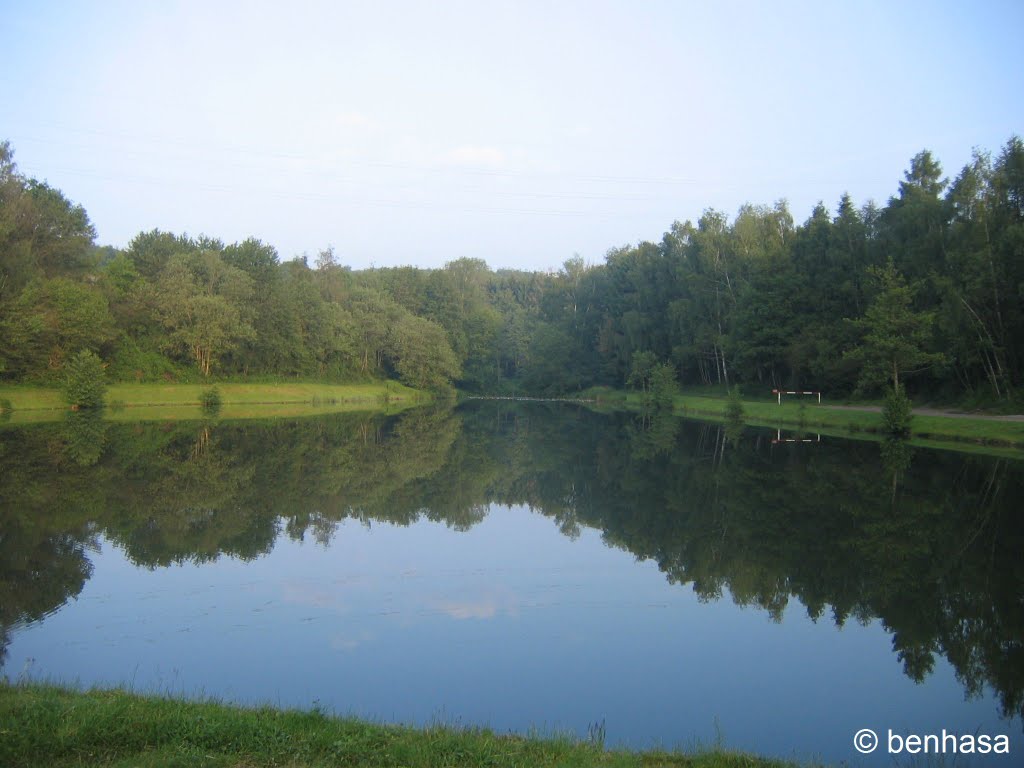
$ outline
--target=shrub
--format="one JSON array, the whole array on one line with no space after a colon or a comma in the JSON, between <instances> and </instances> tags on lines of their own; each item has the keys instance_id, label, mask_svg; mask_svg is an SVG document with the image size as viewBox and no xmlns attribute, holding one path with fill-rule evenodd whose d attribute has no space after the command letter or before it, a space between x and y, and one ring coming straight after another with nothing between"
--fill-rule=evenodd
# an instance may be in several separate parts
<instances>
[{"instance_id":1,"label":"shrub","mask_svg":"<svg viewBox=\"0 0 1024 768\"><path fill-rule=\"evenodd\" d=\"M909 435L912 416L912 404L901 384L887 391L881 414L885 430L891 435Z\"/></svg>"},{"instance_id":2,"label":"shrub","mask_svg":"<svg viewBox=\"0 0 1024 768\"><path fill-rule=\"evenodd\" d=\"M742 422L745 416L745 412L743 406L739 388L738 386L734 386L729 392L725 410L725 414L727 419L732 422Z\"/></svg>"},{"instance_id":3,"label":"shrub","mask_svg":"<svg viewBox=\"0 0 1024 768\"><path fill-rule=\"evenodd\" d=\"M215 386L205 390L201 393L200 402L202 411L207 414L212 415L216 415L220 411L222 404L222 398L218 388Z\"/></svg>"},{"instance_id":4,"label":"shrub","mask_svg":"<svg viewBox=\"0 0 1024 768\"><path fill-rule=\"evenodd\" d=\"M671 410L678 390L675 367L668 363L661 363L654 367L650 377L651 381L651 401L654 407L659 410Z\"/></svg>"},{"instance_id":5,"label":"shrub","mask_svg":"<svg viewBox=\"0 0 1024 768\"><path fill-rule=\"evenodd\" d=\"M195 377L190 368L185 368L168 359L156 349L142 346L136 340L126 337L121 340L112 355L107 370L108 378L113 381L160 382L181 382L194 381Z\"/></svg>"},{"instance_id":6,"label":"shrub","mask_svg":"<svg viewBox=\"0 0 1024 768\"><path fill-rule=\"evenodd\" d=\"M103 408L106 386L104 367L99 357L90 350L82 350L67 362L64 386L64 399L74 408Z\"/></svg>"}]
</instances>

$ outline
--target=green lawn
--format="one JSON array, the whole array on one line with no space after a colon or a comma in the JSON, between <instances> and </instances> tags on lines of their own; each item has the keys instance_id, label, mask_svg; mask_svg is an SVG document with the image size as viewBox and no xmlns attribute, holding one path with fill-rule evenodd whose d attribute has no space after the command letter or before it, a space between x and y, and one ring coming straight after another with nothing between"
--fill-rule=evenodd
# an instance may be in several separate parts
<instances>
[{"instance_id":1,"label":"green lawn","mask_svg":"<svg viewBox=\"0 0 1024 768\"><path fill-rule=\"evenodd\" d=\"M199 404L201 393L216 385L221 395L223 405L219 415L226 419L261 418L377 408L386 403L391 409L404 407L423 400L424 394L395 382L352 384L294 383L254 383L220 382L212 385L183 384L115 384L107 389L105 416L111 420L130 421L139 420L197 418L200 414ZM11 422L20 423L55 420L67 408L59 389L19 386L0 386L0 400L9 400L13 409Z\"/></svg>"},{"instance_id":2,"label":"green lawn","mask_svg":"<svg viewBox=\"0 0 1024 768\"><path fill-rule=\"evenodd\" d=\"M216 382L224 404L219 416L230 419L292 416L380 407L386 399L389 409L399 409L423 400L424 394L393 381L357 384ZM827 403L820 405L809 398L801 402L793 398L780 404L774 401L743 399L746 421L754 425L815 430L837 434L881 434L881 418L878 413L839 409ZM117 384L108 388L106 418L119 421L197 418L201 393L214 385L188 384ZM1001 421L977 418L957 418L916 414L911 425L914 440L929 443L972 443L1014 449L1024 448L1024 421ZM17 385L0 387L0 400L9 400L13 408L12 424L54 420L66 406L58 389ZM676 412L686 416L725 419L725 397L683 394L674 399ZM639 406L640 395L609 390L602 393L608 402Z\"/></svg>"},{"instance_id":3,"label":"green lawn","mask_svg":"<svg viewBox=\"0 0 1024 768\"><path fill-rule=\"evenodd\" d=\"M839 409L826 403L819 405L809 398L802 403L796 399L784 400L781 405L774 401L743 399L746 422L753 425L846 433L863 433L882 434L882 423L880 413ZM914 414L911 427L913 438L934 442L957 441L993 445L1016 449L1024 448L1024 422ZM725 420L726 397L697 396L684 394L675 398L675 409L678 414ZM640 402L640 394L628 393L626 403L637 407Z\"/></svg>"},{"instance_id":4,"label":"green lawn","mask_svg":"<svg viewBox=\"0 0 1024 768\"><path fill-rule=\"evenodd\" d=\"M348 766L488 766L492 768L536 766L606 766L610 768L633 766L684 766L690 768L784 768L788 763L718 750L690 753L655 751L637 752L605 750L600 744L561 738L538 738L496 734L488 730L435 726L419 729L332 717L319 712L284 711L267 707L248 709L211 702L191 702L175 698L136 695L122 691L74 691L46 685L0 684L0 765L11 768L203 766L233 768Z\"/></svg>"}]
</instances>

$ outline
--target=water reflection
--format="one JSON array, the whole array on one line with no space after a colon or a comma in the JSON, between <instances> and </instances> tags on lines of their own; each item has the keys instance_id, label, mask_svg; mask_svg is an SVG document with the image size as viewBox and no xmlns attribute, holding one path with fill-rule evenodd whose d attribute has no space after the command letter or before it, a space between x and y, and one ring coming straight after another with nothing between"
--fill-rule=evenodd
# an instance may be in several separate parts
<instances>
[{"instance_id":1,"label":"water reflection","mask_svg":"<svg viewBox=\"0 0 1024 768\"><path fill-rule=\"evenodd\" d=\"M994 689L1005 716L1024 715L1024 521L1018 511L1024 492L1022 462L1008 459L912 449L905 444L826 440L812 444L779 442L775 431L683 421L665 414L608 415L564 405L471 403L458 409L420 409L395 417L349 414L322 419L260 423L113 424L79 417L55 425L0 429L0 649L20 625L46 616L80 593L91 572L89 553L99 535L117 544L133 564L150 569L229 558L249 561L271 552L279 536L329 545L343 520L409 525L424 518L464 532L483 520L491 504L524 505L549 517L570 538L588 528L600 531L606 543L656 564L669 580L709 601L724 598L761 609L780 621L794 600L815 620L843 623L882 620L907 677L926 680L938 657L948 658L968 696ZM469 622L517 612L517 597L497 592L435 598L421 609ZM367 640L356 629L331 640L337 649L353 649ZM321 593L306 587L294 593L308 602Z\"/></svg>"}]
</instances>

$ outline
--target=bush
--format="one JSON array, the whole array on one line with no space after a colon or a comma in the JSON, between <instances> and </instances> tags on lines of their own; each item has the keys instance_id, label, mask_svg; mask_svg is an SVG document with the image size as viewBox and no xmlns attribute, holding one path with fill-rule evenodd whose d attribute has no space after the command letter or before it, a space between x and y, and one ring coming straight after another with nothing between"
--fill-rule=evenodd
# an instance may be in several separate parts
<instances>
[{"instance_id":1,"label":"bush","mask_svg":"<svg viewBox=\"0 0 1024 768\"><path fill-rule=\"evenodd\" d=\"M725 410L726 418L731 422L742 422L745 416L745 412L743 406L739 388L738 386L734 386L729 392Z\"/></svg>"},{"instance_id":2,"label":"bush","mask_svg":"<svg viewBox=\"0 0 1024 768\"><path fill-rule=\"evenodd\" d=\"M113 353L107 371L110 381L165 382L171 381L183 383L197 380L193 369L181 366L167 358L157 350L141 346L132 338L123 338Z\"/></svg>"},{"instance_id":3,"label":"bush","mask_svg":"<svg viewBox=\"0 0 1024 768\"><path fill-rule=\"evenodd\" d=\"M222 404L222 398L218 388L216 386L205 390L201 393L200 400L201 408L204 413L211 415L216 415L220 411Z\"/></svg>"},{"instance_id":4,"label":"bush","mask_svg":"<svg viewBox=\"0 0 1024 768\"><path fill-rule=\"evenodd\" d=\"M912 404L903 387L899 385L891 388L887 391L882 410L882 418L885 429L890 435L909 435L912 416Z\"/></svg>"},{"instance_id":5,"label":"bush","mask_svg":"<svg viewBox=\"0 0 1024 768\"><path fill-rule=\"evenodd\" d=\"M104 367L99 357L90 350L82 350L67 362L64 386L64 396L67 403L75 409L84 408L103 408L106 386Z\"/></svg>"},{"instance_id":6,"label":"bush","mask_svg":"<svg viewBox=\"0 0 1024 768\"><path fill-rule=\"evenodd\" d=\"M662 363L655 366L651 374L651 402L657 410L672 410L675 397L678 393L678 386L674 366L668 363Z\"/></svg>"}]
</instances>

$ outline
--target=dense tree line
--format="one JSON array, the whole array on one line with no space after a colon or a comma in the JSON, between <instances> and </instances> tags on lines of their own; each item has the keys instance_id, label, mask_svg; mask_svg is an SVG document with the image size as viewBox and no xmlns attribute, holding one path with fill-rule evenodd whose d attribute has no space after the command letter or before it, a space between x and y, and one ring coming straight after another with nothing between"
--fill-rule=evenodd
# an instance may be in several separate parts
<instances>
[{"instance_id":1,"label":"dense tree line","mask_svg":"<svg viewBox=\"0 0 1024 768\"><path fill-rule=\"evenodd\" d=\"M58 378L71 355L88 348L105 359L109 378L129 380L185 379L221 375L316 377L337 380L392 376L417 387L556 394L637 381L637 364L669 366L682 384L808 387L837 394L878 392L884 385L908 383L912 390L949 398L1011 399L1024 378L1024 143L1014 136L995 157L979 151L952 181L928 151L914 156L898 191L883 208L842 197L832 214L820 203L805 223L796 225L785 203L742 207L734 218L709 209L695 222L674 223L659 241L612 249L598 266L574 256L556 273L491 270L479 259L457 259L441 269L396 268L355 271L340 264L332 251L282 262L273 247L254 239L234 244L156 231L141 233L122 251L98 247L86 212L47 184L19 175L9 145L0 144L0 378L46 382Z\"/></svg>"},{"instance_id":2,"label":"dense tree line","mask_svg":"<svg viewBox=\"0 0 1024 768\"><path fill-rule=\"evenodd\" d=\"M769 207L743 206L731 222L720 212L709 210L696 222L675 223L659 243L648 242L611 251L603 265L587 268L577 260L568 262L538 303L539 325L529 339L536 363L524 369L524 382L552 391L628 381L639 354L653 353L655 359L673 364L682 383L814 388L838 393L872 392L913 375L911 387L932 394L1009 398L1022 382L1024 359L1024 143L1013 137L995 159L979 152L952 182L943 179L939 165L927 151L914 157L897 194L881 209L870 203L859 208L845 195L832 216L820 203L805 224L796 227L784 201ZM543 364L548 352L569 347L564 369Z\"/></svg>"},{"instance_id":3,"label":"dense tree line","mask_svg":"<svg viewBox=\"0 0 1024 768\"><path fill-rule=\"evenodd\" d=\"M95 233L84 210L50 187L18 174L8 145L0 143L0 376L8 380L50 382L60 379L71 356L84 349L99 354L107 364L108 376L115 380L183 380L220 375L272 375L347 380L392 376L419 388L443 388L461 376L460 364L441 325L407 310L376 285L372 274L361 276L339 266L330 251L322 253L312 268L304 258L282 263L273 247L254 239L227 245L213 238L176 235L156 230L139 234L124 251L94 246Z\"/></svg>"}]
</instances>

